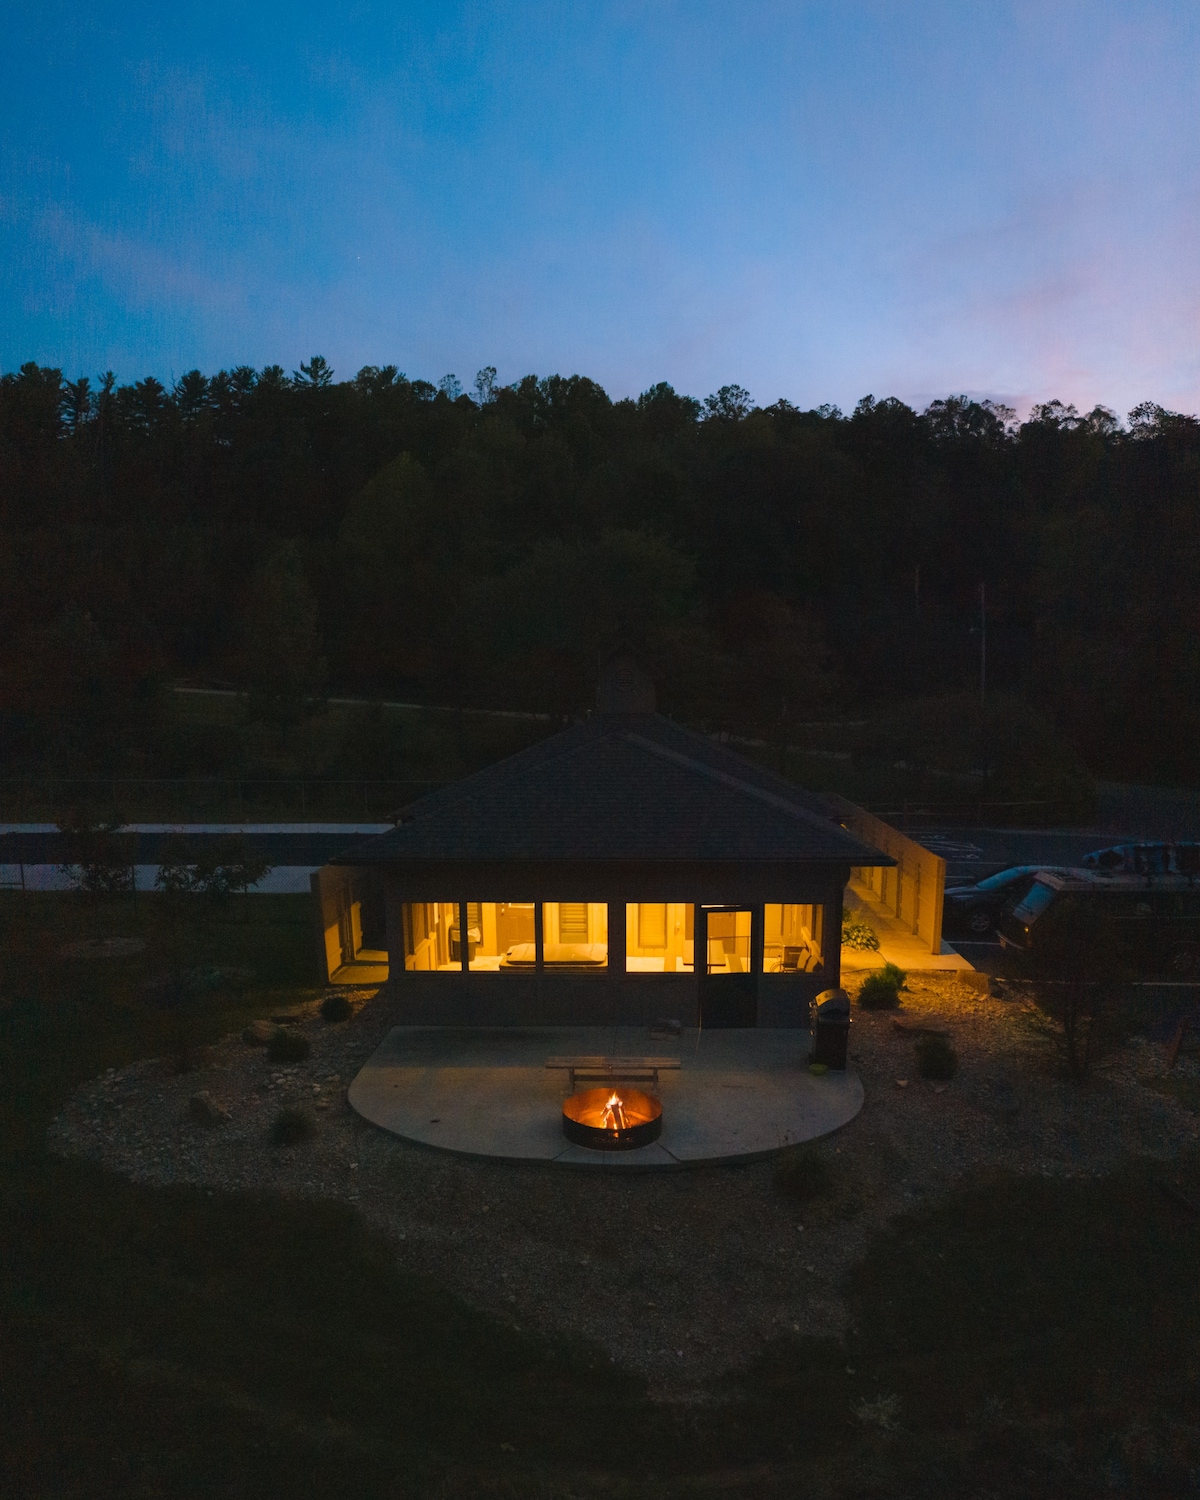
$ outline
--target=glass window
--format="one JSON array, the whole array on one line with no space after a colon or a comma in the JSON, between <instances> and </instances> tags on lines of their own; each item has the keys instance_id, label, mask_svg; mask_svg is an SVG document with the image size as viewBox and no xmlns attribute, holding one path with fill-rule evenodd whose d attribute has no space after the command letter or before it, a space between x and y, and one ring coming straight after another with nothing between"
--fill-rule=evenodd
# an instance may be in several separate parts
<instances>
[{"instance_id":1,"label":"glass window","mask_svg":"<svg viewBox=\"0 0 1200 1500\"><path fill-rule=\"evenodd\" d=\"M821 968L821 946L823 907L819 905L777 904L767 903L764 909L764 973L789 973L812 972Z\"/></svg>"},{"instance_id":2,"label":"glass window","mask_svg":"<svg viewBox=\"0 0 1200 1500\"><path fill-rule=\"evenodd\" d=\"M1017 920L1027 924L1031 923L1041 915L1054 899L1056 893L1054 889L1039 882L1034 884L1021 903L1016 906L1013 913Z\"/></svg>"},{"instance_id":3,"label":"glass window","mask_svg":"<svg viewBox=\"0 0 1200 1500\"><path fill-rule=\"evenodd\" d=\"M607 904L591 902L546 902L543 906L543 960L545 970L593 971L606 968L608 960L607 919Z\"/></svg>"},{"instance_id":4,"label":"glass window","mask_svg":"<svg viewBox=\"0 0 1200 1500\"><path fill-rule=\"evenodd\" d=\"M469 969L474 970L507 971L532 971L535 967L535 945L534 902L468 902L468 935L477 933L469 948Z\"/></svg>"},{"instance_id":5,"label":"glass window","mask_svg":"<svg viewBox=\"0 0 1200 1500\"><path fill-rule=\"evenodd\" d=\"M663 902L659 903L628 903L626 907L626 972L692 972L694 967L694 905L690 903Z\"/></svg>"},{"instance_id":6,"label":"glass window","mask_svg":"<svg viewBox=\"0 0 1200 1500\"><path fill-rule=\"evenodd\" d=\"M409 902L402 905L406 970L461 971L461 952L459 941L458 906L457 902Z\"/></svg>"},{"instance_id":7,"label":"glass window","mask_svg":"<svg viewBox=\"0 0 1200 1500\"><path fill-rule=\"evenodd\" d=\"M750 943L751 931L751 914L749 910L727 911L709 910L707 914L707 942L708 952L707 973L712 974L750 973L751 965Z\"/></svg>"}]
</instances>

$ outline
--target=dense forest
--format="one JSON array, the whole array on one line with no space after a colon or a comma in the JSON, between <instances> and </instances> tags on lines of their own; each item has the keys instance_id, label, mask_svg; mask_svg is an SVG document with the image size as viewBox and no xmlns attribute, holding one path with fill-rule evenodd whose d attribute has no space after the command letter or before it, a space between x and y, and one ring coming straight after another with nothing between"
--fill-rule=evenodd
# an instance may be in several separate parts
<instances>
[{"instance_id":1,"label":"dense forest","mask_svg":"<svg viewBox=\"0 0 1200 1500\"><path fill-rule=\"evenodd\" d=\"M0 668L0 755L7 770L148 767L156 707L170 683L224 683L246 688L249 718L281 727L314 714L329 693L579 713L591 700L598 653L617 641L638 647L654 669L664 710L691 722L782 742L830 719L926 725L895 741L900 753L986 764L989 740L1036 741L1098 774L1133 780L1195 781L1200 720L1200 421L1143 404L1123 424L1112 412L1043 404L1020 425L1005 407L952 396L918 413L894 398L802 412L783 400L761 409L736 385L699 402L661 383L634 400L613 401L589 378L529 377L503 388L489 368L466 395L451 376L436 385L373 366L342 382L319 356L290 377L279 367L185 374L171 390L152 377L122 387L108 374L95 385L31 364L0 379L0 602L5 642ZM209 771L203 746L174 746L172 769ZM968 750L936 747L968 720L978 741Z\"/></svg>"}]
</instances>

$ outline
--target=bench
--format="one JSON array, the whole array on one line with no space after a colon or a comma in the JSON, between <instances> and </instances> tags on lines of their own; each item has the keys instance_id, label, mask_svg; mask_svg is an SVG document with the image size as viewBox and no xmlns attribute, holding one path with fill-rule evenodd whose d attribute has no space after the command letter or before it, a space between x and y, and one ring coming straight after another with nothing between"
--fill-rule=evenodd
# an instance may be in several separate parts
<instances>
[{"instance_id":1,"label":"bench","mask_svg":"<svg viewBox=\"0 0 1200 1500\"><path fill-rule=\"evenodd\" d=\"M555 1057L546 1058L545 1068L566 1071L569 1076L570 1093L575 1091L577 1079L600 1083L607 1083L617 1081L650 1083L657 1088L660 1071L679 1071L681 1064L677 1057L610 1057L598 1056L576 1057Z\"/></svg>"}]
</instances>

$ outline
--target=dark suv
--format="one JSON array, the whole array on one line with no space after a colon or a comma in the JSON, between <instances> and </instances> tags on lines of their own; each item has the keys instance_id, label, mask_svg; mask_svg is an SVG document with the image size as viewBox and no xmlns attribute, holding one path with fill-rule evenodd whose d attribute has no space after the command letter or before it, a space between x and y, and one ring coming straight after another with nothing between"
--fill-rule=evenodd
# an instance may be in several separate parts
<instances>
[{"instance_id":1,"label":"dark suv","mask_svg":"<svg viewBox=\"0 0 1200 1500\"><path fill-rule=\"evenodd\" d=\"M1003 945L1024 953L1036 963L1039 957L1056 949L1056 939L1066 930L1073 940L1086 944L1091 933L1105 940L1105 948L1134 971L1152 974L1170 973L1182 980L1200 976L1200 885L1188 876L1169 875L1150 880L1143 875L1076 869L1057 874L1042 871L1022 898L1004 909L997 929Z\"/></svg>"}]
</instances>

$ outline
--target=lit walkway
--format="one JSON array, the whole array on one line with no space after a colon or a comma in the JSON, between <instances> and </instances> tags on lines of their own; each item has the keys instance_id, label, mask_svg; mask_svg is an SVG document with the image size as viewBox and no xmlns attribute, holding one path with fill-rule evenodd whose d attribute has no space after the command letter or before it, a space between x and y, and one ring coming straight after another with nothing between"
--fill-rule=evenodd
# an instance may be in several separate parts
<instances>
[{"instance_id":1,"label":"lit walkway","mask_svg":"<svg viewBox=\"0 0 1200 1500\"><path fill-rule=\"evenodd\" d=\"M860 909L880 939L880 951L866 952L843 947L841 957L842 971L878 968L891 961L904 970L946 970L973 971L974 966L943 940L940 954L934 955L912 931L879 902L871 891L854 880L846 890L845 907Z\"/></svg>"}]
</instances>

